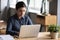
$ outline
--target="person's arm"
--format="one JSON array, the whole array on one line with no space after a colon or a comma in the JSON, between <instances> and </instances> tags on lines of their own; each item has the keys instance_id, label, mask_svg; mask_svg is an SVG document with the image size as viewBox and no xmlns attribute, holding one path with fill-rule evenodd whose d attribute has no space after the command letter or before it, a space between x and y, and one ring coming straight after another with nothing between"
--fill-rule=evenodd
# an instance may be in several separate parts
<instances>
[{"instance_id":1,"label":"person's arm","mask_svg":"<svg viewBox=\"0 0 60 40\"><path fill-rule=\"evenodd\" d=\"M33 24L31 19L30 19L28 15L28 23L26 24L31 25Z\"/></svg>"},{"instance_id":2,"label":"person's arm","mask_svg":"<svg viewBox=\"0 0 60 40\"><path fill-rule=\"evenodd\" d=\"M11 19L9 19L7 23L6 35L7 34L13 35L13 36L18 34L18 32L12 30L12 26L13 28Z\"/></svg>"}]
</instances>

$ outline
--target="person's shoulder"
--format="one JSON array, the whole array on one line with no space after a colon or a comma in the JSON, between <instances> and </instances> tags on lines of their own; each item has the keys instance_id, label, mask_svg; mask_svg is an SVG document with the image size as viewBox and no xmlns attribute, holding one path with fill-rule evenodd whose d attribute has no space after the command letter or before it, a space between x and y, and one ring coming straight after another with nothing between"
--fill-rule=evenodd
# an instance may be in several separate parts
<instances>
[{"instance_id":1,"label":"person's shoulder","mask_svg":"<svg viewBox=\"0 0 60 40\"><path fill-rule=\"evenodd\" d=\"M29 16L27 15L25 15L25 18L29 18Z\"/></svg>"},{"instance_id":2,"label":"person's shoulder","mask_svg":"<svg viewBox=\"0 0 60 40\"><path fill-rule=\"evenodd\" d=\"M25 15L25 19L29 19L31 18L27 15Z\"/></svg>"}]
</instances>

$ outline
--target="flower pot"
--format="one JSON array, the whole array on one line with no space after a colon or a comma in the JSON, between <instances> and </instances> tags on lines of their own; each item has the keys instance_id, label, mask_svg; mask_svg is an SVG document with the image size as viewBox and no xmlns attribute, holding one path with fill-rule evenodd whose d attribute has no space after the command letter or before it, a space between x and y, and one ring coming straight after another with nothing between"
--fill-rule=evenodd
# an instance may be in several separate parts
<instances>
[{"instance_id":1,"label":"flower pot","mask_svg":"<svg viewBox=\"0 0 60 40\"><path fill-rule=\"evenodd\" d=\"M50 32L50 35L52 39L58 39L58 32Z\"/></svg>"}]
</instances>

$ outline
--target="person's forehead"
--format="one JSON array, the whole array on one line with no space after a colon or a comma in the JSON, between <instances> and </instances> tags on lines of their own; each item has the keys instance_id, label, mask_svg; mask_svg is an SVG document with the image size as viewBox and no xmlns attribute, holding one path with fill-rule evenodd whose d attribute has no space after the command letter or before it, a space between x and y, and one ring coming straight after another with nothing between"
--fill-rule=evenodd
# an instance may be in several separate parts
<instances>
[{"instance_id":1,"label":"person's forehead","mask_svg":"<svg viewBox=\"0 0 60 40\"><path fill-rule=\"evenodd\" d=\"M17 10L26 10L26 7L22 7Z\"/></svg>"}]
</instances>

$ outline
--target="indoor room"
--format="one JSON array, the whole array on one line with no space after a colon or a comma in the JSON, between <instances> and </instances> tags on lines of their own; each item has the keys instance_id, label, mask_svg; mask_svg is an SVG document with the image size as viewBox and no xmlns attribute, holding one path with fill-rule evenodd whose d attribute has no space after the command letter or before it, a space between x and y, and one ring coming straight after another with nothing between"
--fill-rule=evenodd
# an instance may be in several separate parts
<instances>
[{"instance_id":1,"label":"indoor room","mask_svg":"<svg viewBox=\"0 0 60 40\"><path fill-rule=\"evenodd\" d=\"M60 40L60 7L59 9L60 5L60 1L58 0L0 0L0 40Z\"/></svg>"}]
</instances>

